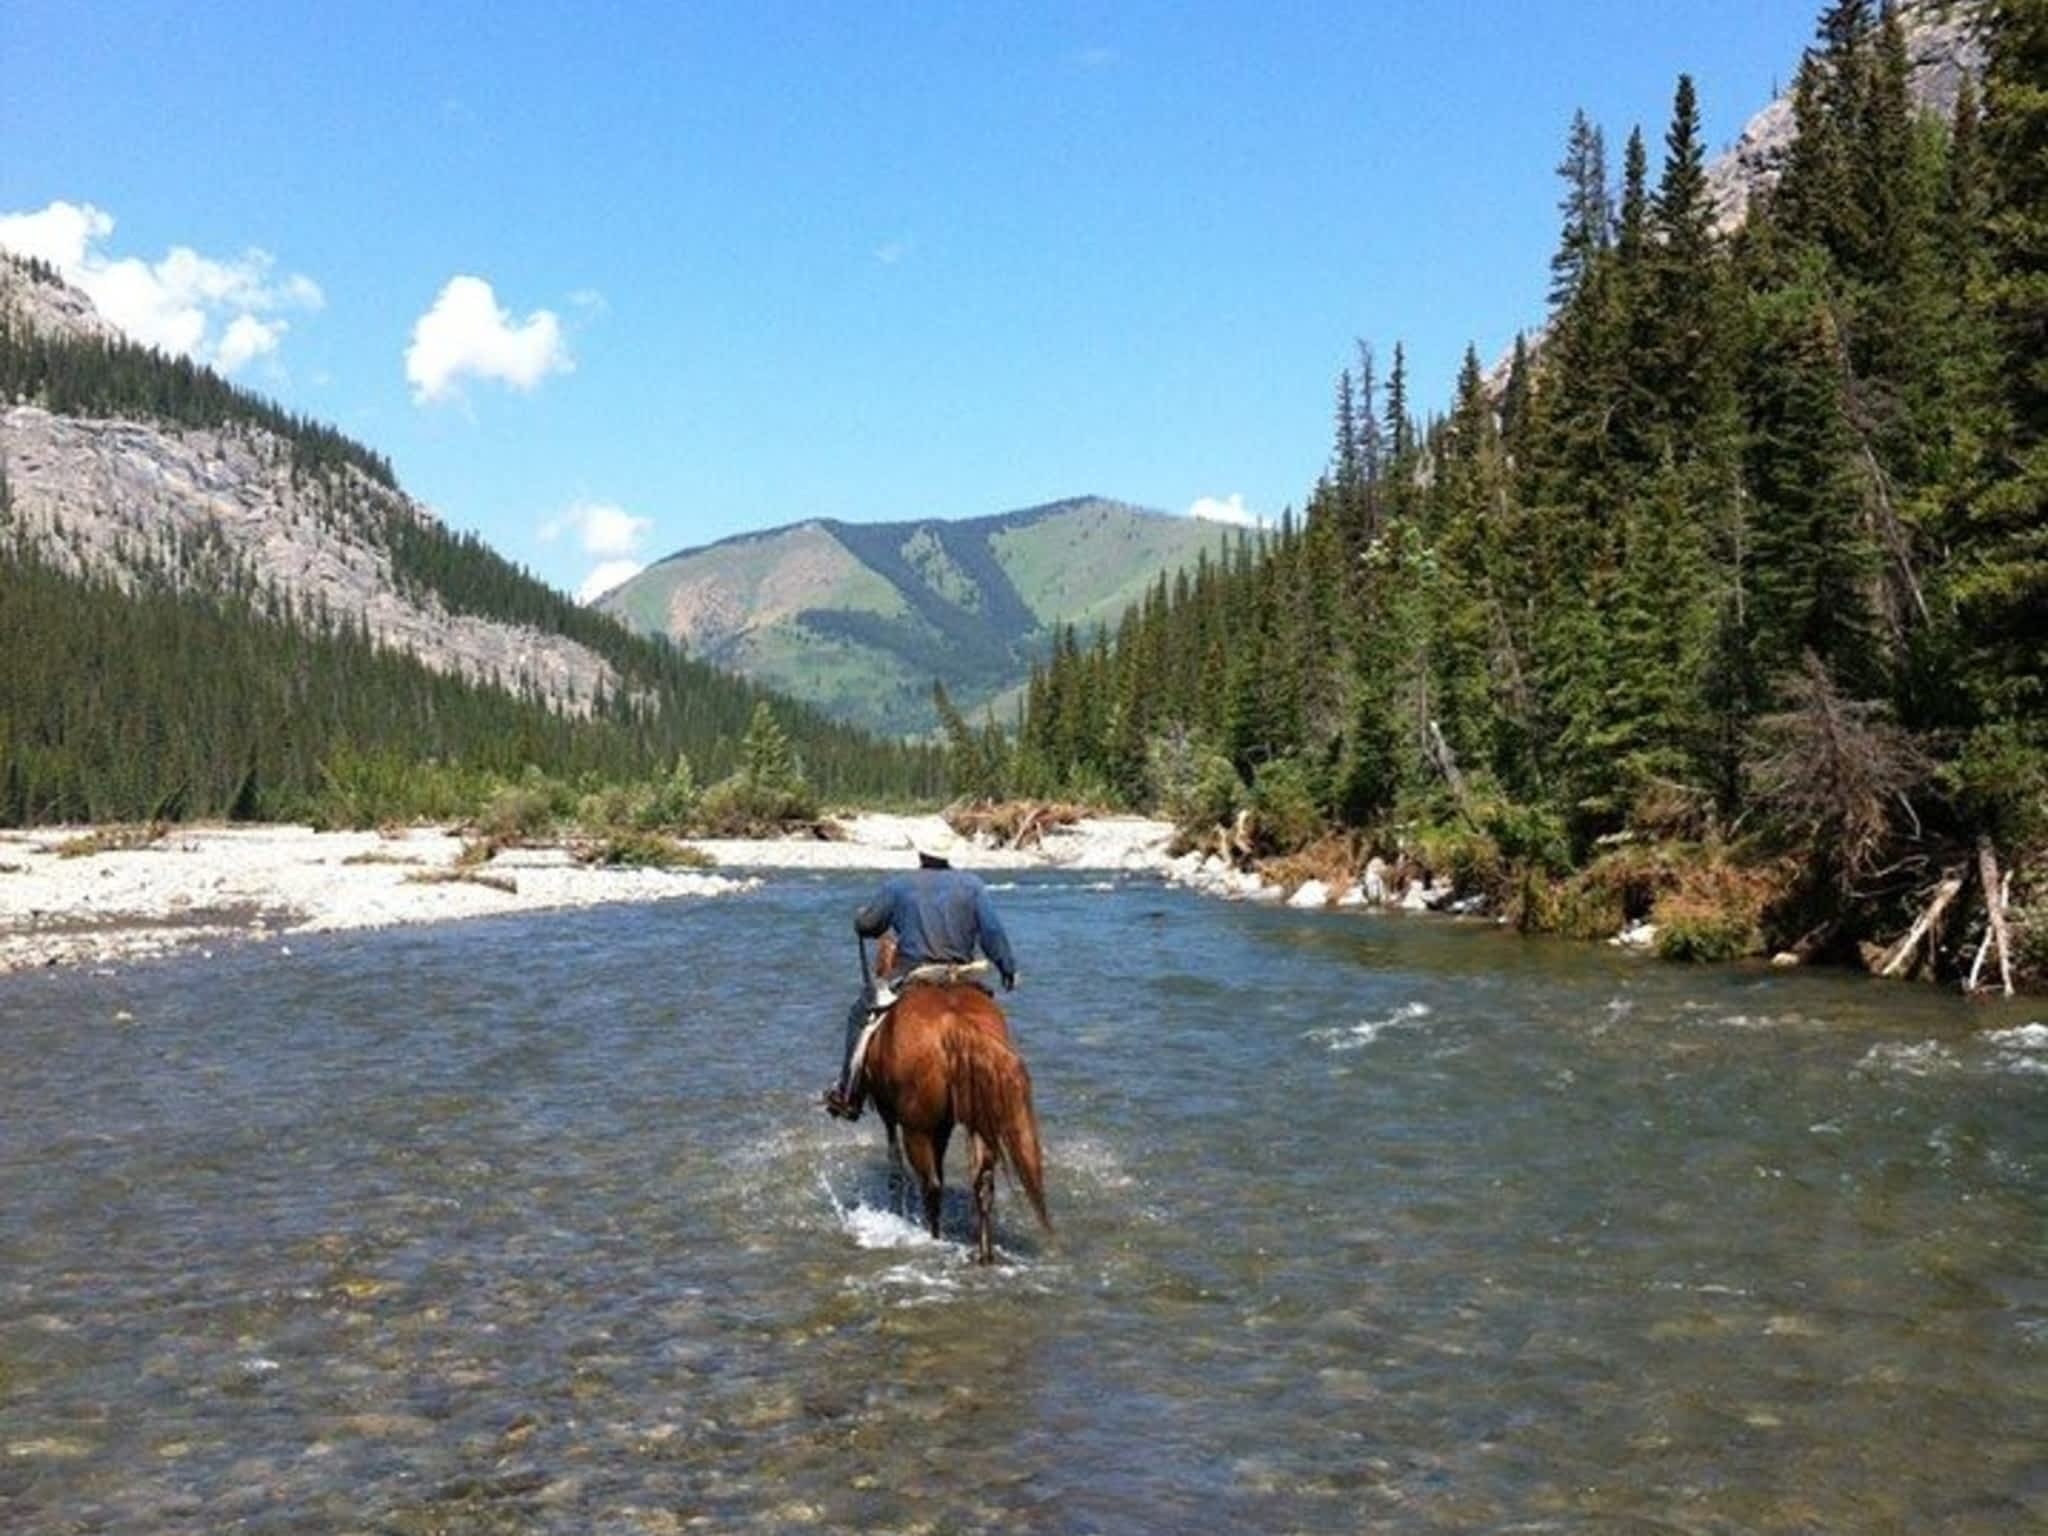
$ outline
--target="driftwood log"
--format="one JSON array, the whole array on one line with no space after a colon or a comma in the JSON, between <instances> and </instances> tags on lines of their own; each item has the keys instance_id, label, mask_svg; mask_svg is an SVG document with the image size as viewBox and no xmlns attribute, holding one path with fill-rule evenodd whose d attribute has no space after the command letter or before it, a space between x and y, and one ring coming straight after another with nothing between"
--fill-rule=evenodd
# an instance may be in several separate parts
<instances>
[{"instance_id":1,"label":"driftwood log","mask_svg":"<svg viewBox=\"0 0 2048 1536\"><path fill-rule=\"evenodd\" d=\"M1938 926L1942 917L1962 889L1965 877L1960 868L1947 873L1937 886L1931 900L1905 936L1884 957L1877 969L1877 975L1884 976L1904 974L1907 964L1925 937L1930 961L1938 944Z\"/></svg>"},{"instance_id":2,"label":"driftwood log","mask_svg":"<svg viewBox=\"0 0 2048 1536\"><path fill-rule=\"evenodd\" d=\"M1987 939L1995 944L1999 964L2003 995L2010 997L2014 993L2006 912L2006 902L2010 889L2009 880L2001 877L1995 848L1988 836L1980 836L1977 845L1977 859L1979 878L1984 892L1987 911ZM1981 946L1977 966L1973 966L1969 986L1973 991L1983 957Z\"/></svg>"}]
</instances>

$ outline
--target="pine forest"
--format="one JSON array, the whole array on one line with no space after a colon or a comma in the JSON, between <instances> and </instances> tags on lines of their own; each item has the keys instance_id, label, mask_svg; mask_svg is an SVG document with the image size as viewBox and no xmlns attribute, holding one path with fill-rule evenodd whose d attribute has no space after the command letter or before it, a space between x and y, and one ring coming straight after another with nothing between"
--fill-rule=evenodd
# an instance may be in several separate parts
<instances>
[{"instance_id":1,"label":"pine forest","mask_svg":"<svg viewBox=\"0 0 2048 1536\"><path fill-rule=\"evenodd\" d=\"M1336 384L1333 450L1304 510L1155 589L1110 635L1066 636L1033 681L1015 744L951 718L954 772L985 794L1019 790L1159 806L1247 852L1289 855L1313 844L1415 857L1498 899L1528 927L1593 931L1657 905L1667 952L1846 951L1973 900L2003 928L2014 860L2039 860L2048 774L2048 2L2003 0L1986 12L1987 69L1945 122L1915 112L1898 13L1847 0L1823 11L1793 91L1796 136L1775 185L1729 235L1714 227L1693 82L1680 78L1659 147L1630 132L1615 177L1603 128L1579 115L1565 144L1549 318L1493 376L1469 350L1447 414L1419 411L1399 343L1387 362L1367 344Z\"/></svg>"}]
</instances>

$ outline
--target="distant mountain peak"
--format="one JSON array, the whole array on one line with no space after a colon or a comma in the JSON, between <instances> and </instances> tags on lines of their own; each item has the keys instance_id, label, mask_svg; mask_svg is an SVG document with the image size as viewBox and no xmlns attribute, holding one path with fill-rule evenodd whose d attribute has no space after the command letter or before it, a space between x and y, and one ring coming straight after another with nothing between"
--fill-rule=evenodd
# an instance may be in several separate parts
<instances>
[{"instance_id":1,"label":"distant mountain peak","mask_svg":"<svg viewBox=\"0 0 2048 1536\"><path fill-rule=\"evenodd\" d=\"M1218 527L1090 493L993 514L866 522L817 517L674 552L600 600L600 606L643 631L666 634L698 655L805 699L848 721L895 732L920 733L936 723L929 693L933 680L943 681L964 710L1009 703L1060 624L1109 625L1162 574L1189 565L1222 537Z\"/></svg>"}]
</instances>

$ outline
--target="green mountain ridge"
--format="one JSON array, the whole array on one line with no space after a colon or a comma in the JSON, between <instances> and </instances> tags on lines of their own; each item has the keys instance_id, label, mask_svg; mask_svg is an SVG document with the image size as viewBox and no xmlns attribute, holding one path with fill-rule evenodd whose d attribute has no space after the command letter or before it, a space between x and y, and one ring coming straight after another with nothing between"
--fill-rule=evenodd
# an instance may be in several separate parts
<instances>
[{"instance_id":1,"label":"green mountain ridge","mask_svg":"<svg viewBox=\"0 0 2048 1536\"><path fill-rule=\"evenodd\" d=\"M1220 527L1089 494L988 516L864 523L811 519L679 551L650 566L599 600L597 607L645 633L667 635L698 657L804 700L842 720L889 732L915 734L935 726L930 686L941 681L964 710L1010 705L1062 625L1109 626L1159 578L1194 564L1230 536Z\"/></svg>"},{"instance_id":2,"label":"green mountain ridge","mask_svg":"<svg viewBox=\"0 0 2048 1536\"><path fill-rule=\"evenodd\" d=\"M485 787L533 768L586 785L665 777L683 752L704 781L737 767L742 733L762 703L774 710L814 787L831 796L923 796L941 789L938 754L860 732L579 605L472 535L455 532L399 489L387 459L328 425L295 415L197 364L125 340L47 265L0 253L0 755L0 825L203 817L294 818L348 798L394 817L465 815Z\"/></svg>"}]
</instances>

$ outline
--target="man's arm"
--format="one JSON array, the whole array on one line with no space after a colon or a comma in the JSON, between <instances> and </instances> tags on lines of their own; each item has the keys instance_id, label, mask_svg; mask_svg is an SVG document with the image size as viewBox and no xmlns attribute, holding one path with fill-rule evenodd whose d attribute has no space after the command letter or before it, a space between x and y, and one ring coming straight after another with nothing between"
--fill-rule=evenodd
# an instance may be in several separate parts
<instances>
[{"instance_id":1,"label":"man's arm","mask_svg":"<svg viewBox=\"0 0 2048 1536\"><path fill-rule=\"evenodd\" d=\"M886 883L869 903L858 910L853 921L856 931L862 938L878 938L892 926L896 902L896 883L892 881Z\"/></svg>"},{"instance_id":2,"label":"man's arm","mask_svg":"<svg viewBox=\"0 0 2048 1536\"><path fill-rule=\"evenodd\" d=\"M1005 931L997 915L985 885L978 885L975 895L975 913L981 949L997 968L1007 989L1015 985L1016 961Z\"/></svg>"}]
</instances>

